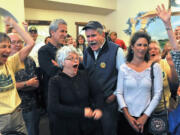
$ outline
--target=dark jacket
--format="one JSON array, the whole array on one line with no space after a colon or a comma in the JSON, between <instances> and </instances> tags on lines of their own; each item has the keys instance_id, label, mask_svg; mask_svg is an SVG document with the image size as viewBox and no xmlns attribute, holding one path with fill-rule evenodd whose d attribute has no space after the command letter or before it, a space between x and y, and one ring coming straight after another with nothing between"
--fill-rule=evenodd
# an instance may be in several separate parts
<instances>
[{"instance_id":1,"label":"dark jacket","mask_svg":"<svg viewBox=\"0 0 180 135\"><path fill-rule=\"evenodd\" d=\"M118 72L116 68L116 58L118 47L117 45L107 40L106 41L99 53L97 60L95 60L94 54L90 47L87 48L84 55L83 60L83 64L85 69L87 70L91 80L97 81L103 91L104 95L104 99L105 99L112 94L116 88L116 85Z\"/></svg>"},{"instance_id":2,"label":"dark jacket","mask_svg":"<svg viewBox=\"0 0 180 135\"><path fill-rule=\"evenodd\" d=\"M57 48L50 43L48 43L48 44L41 47L38 52L38 59L43 78L42 79L43 90L45 92L43 93L45 102L47 105L47 98L48 88L48 84L50 77L54 76L55 75L62 70L58 67L54 65L53 66L52 60L55 60Z\"/></svg>"},{"instance_id":3,"label":"dark jacket","mask_svg":"<svg viewBox=\"0 0 180 135\"><path fill-rule=\"evenodd\" d=\"M91 87L93 86L89 80L86 72L84 71L79 71L77 75L74 77L70 77L64 73L61 73L51 78L49 83L48 100L48 111L50 120L52 125L52 131L54 135L85 135L80 132L84 131L85 133L85 131L89 132L92 128L94 121L95 123L98 121L91 120L84 117L84 108L87 107L91 107L93 103L93 109L97 108L101 109L102 107L103 101L103 97L101 92L96 89L96 87Z\"/></svg>"}]
</instances>

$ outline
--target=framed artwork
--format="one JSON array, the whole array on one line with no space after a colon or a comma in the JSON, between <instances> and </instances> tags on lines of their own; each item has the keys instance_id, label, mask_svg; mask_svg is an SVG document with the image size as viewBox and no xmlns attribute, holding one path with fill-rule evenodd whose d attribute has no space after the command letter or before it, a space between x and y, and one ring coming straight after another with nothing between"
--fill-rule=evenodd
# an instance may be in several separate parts
<instances>
[{"instance_id":1,"label":"framed artwork","mask_svg":"<svg viewBox=\"0 0 180 135\"><path fill-rule=\"evenodd\" d=\"M86 22L75 22L76 28L76 37L81 34L82 35L85 37L87 37L85 35L85 31L81 29L83 29L83 27L88 23Z\"/></svg>"},{"instance_id":2,"label":"framed artwork","mask_svg":"<svg viewBox=\"0 0 180 135\"><path fill-rule=\"evenodd\" d=\"M124 30L125 33L129 35L131 35L136 31L142 30L147 31L149 35L150 35L153 40L157 40L160 42L161 48L163 48L165 44L168 40L168 36L164 25L162 21L157 17L156 11L151 11L147 12L143 11L141 12L140 12L134 17L129 18L127 22L127 23L129 26L128 28ZM180 0L169 0L168 3L168 8L171 9L172 15L171 20L173 29L176 31L176 30L180 24ZM180 30L180 27L179 28Z\"/></svg>"}]
</instances>

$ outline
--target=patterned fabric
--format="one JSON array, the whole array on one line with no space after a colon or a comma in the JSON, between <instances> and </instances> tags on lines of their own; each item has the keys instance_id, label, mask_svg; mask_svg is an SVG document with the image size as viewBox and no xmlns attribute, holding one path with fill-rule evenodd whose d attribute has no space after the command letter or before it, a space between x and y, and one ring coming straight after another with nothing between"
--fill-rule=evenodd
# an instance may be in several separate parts
<instances>
[{"instance_id":1,"label":"patterned fabric","mask_svg":"<svg viewBox=\"0 0 180 135\"><path fill-rule=\"evenodd\" d=\"M175 65L176 70L178 74L179 83L180 85L180 51L171 51L171 55L174 63Z\"/></svg>"},{"instance_id":2,"label":"patterned fabric","mask_svg":"<svg viewBox=\"0 0 180 135\"><path fill-rule=\"evenodd\" d=\"M12 56L8 57L8 59L5 64L1 65L0 66L0 115L2 114L6 114L11 113L18 107L21 102L20 98L16 89L15 77L14 73L24 68L24 64L20 61L19 54L20 53L17 53Z\"/></svg>"},{"instance_id":3,"label":"patterned fabric","mask_svg":"<svg viewBox=\"0 0 180 135\"><path fill-rule=\"evenodd\" d=\"M21 71L16 72L15 76L16 82L26 81L36 76L35 72L36 70L36 65L32 58L28 57L27 57L24 62L25 66L25 69L19 70ZM36 95L35 90L31 91L23 91L19 90L18 92L20 96L22 101L21 105L20 105L23 111L23 112L27 112L31 111L34 104L36 104L36 97L35 97Z\"/></svg>"}]
</instances>

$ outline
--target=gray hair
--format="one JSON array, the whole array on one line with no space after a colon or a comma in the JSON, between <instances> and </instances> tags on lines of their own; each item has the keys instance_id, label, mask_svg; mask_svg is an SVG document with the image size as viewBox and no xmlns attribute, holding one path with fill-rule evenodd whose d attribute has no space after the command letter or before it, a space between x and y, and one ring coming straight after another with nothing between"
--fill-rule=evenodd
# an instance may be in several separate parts
<instances>
[{"instance_id":1,"label":"gray hair","mask_svg":"<svg viewBox=\"0 0 180 135\"><path fill-rule=\"evenodd\" d=\"M14 36L18 37L19 39L23 41L22 37L17 33L8 33L8 35L11 41L11 37Z\"/></svg>"},{"instance_id":2,"label":"gray hair","mask_svg":"<svg viewBox=\"0 0 180 135\"><path fill-rule=\"evenodd\" d=\"M65 46L59 49L58 50L56 54L56 60L58 64L60 67L61 68L63 68L63 64L65 60L69 55L69 53L74 53L78 55L79 56L77 51L72 45L68 45L66 46Z\"/></svg>"},{"instance_id":3,"label":"gray hair","mask_svg":"<svg viewBox=\"0 0 180 135\"><path fill-rule=\"evenodd\" d=\"M103 33L103 29L99 28L97 28L96 30L101 36Z\"/></svg>"},{"instance_id":4,"label":"gray hair","mask_svg":"<svg viewBox=\"0 0 180 135\"><path fill-rule=\"evenodd\" d=\"M56 31L58 28L59 24L62 24L66 25L68 24L64 21L66 20L61 19L57 19L53 21L52 21L50 25L49 26L49 33L51 37L51 31L57 32Z\"/></svg>"}]
</instances>

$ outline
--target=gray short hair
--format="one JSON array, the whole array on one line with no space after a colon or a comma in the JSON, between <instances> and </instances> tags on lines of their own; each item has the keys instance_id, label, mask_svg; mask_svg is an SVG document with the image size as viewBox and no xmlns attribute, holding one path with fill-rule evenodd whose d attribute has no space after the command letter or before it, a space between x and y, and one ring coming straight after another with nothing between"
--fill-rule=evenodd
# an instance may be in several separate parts
<instances>
[{"instance_id":1,"label":"gray short hair","mask_svg":"<svg viewBox=\"0 0 180 135\"><path fill-rule=\"evenodd\" d=\"M103 33L103 29L99 28L97 28L96 30L101 36Z\"/></svg>"},{"instance_id":2,"label":"gray short hair","mask_svg":"<svg viewBox=\"0 0 180 135\"><path fill-rule=\"evenodd\" d=\"M64 21L66 20L61 19L57 19L53 21L52 21L49 27L49 33L51 37L51 31L57 32L56 31L58 28L59 24L63 24L66 25L68 24Z\"/></svg>"},{"instance_id":3,"label":"gray short hair","mask_svg":"<svg viewBox=\"0 0 180 135\"><path fill-rule=\"evenodd\" d=\"M69 55L69 53L74 53L78 55L79 56L77 51L72 45L68 45L66 46L65 46L59 49L58 50L56 54L56 60L58 64L60 67L61 68L63 68L63 64L65 60Z\"/></svg>"},{"instance_id":4,"label":"gray short hair","mask_svg":"<svg viewBox=\"0 0 180 135\"><path fill-rule=\"evenodd\" d=\"M18 37L19 39L23 41L22 37L17 33L8 33L8 35L11 41L11 37L14 36Z\"/></svg>"}]
</instances>

